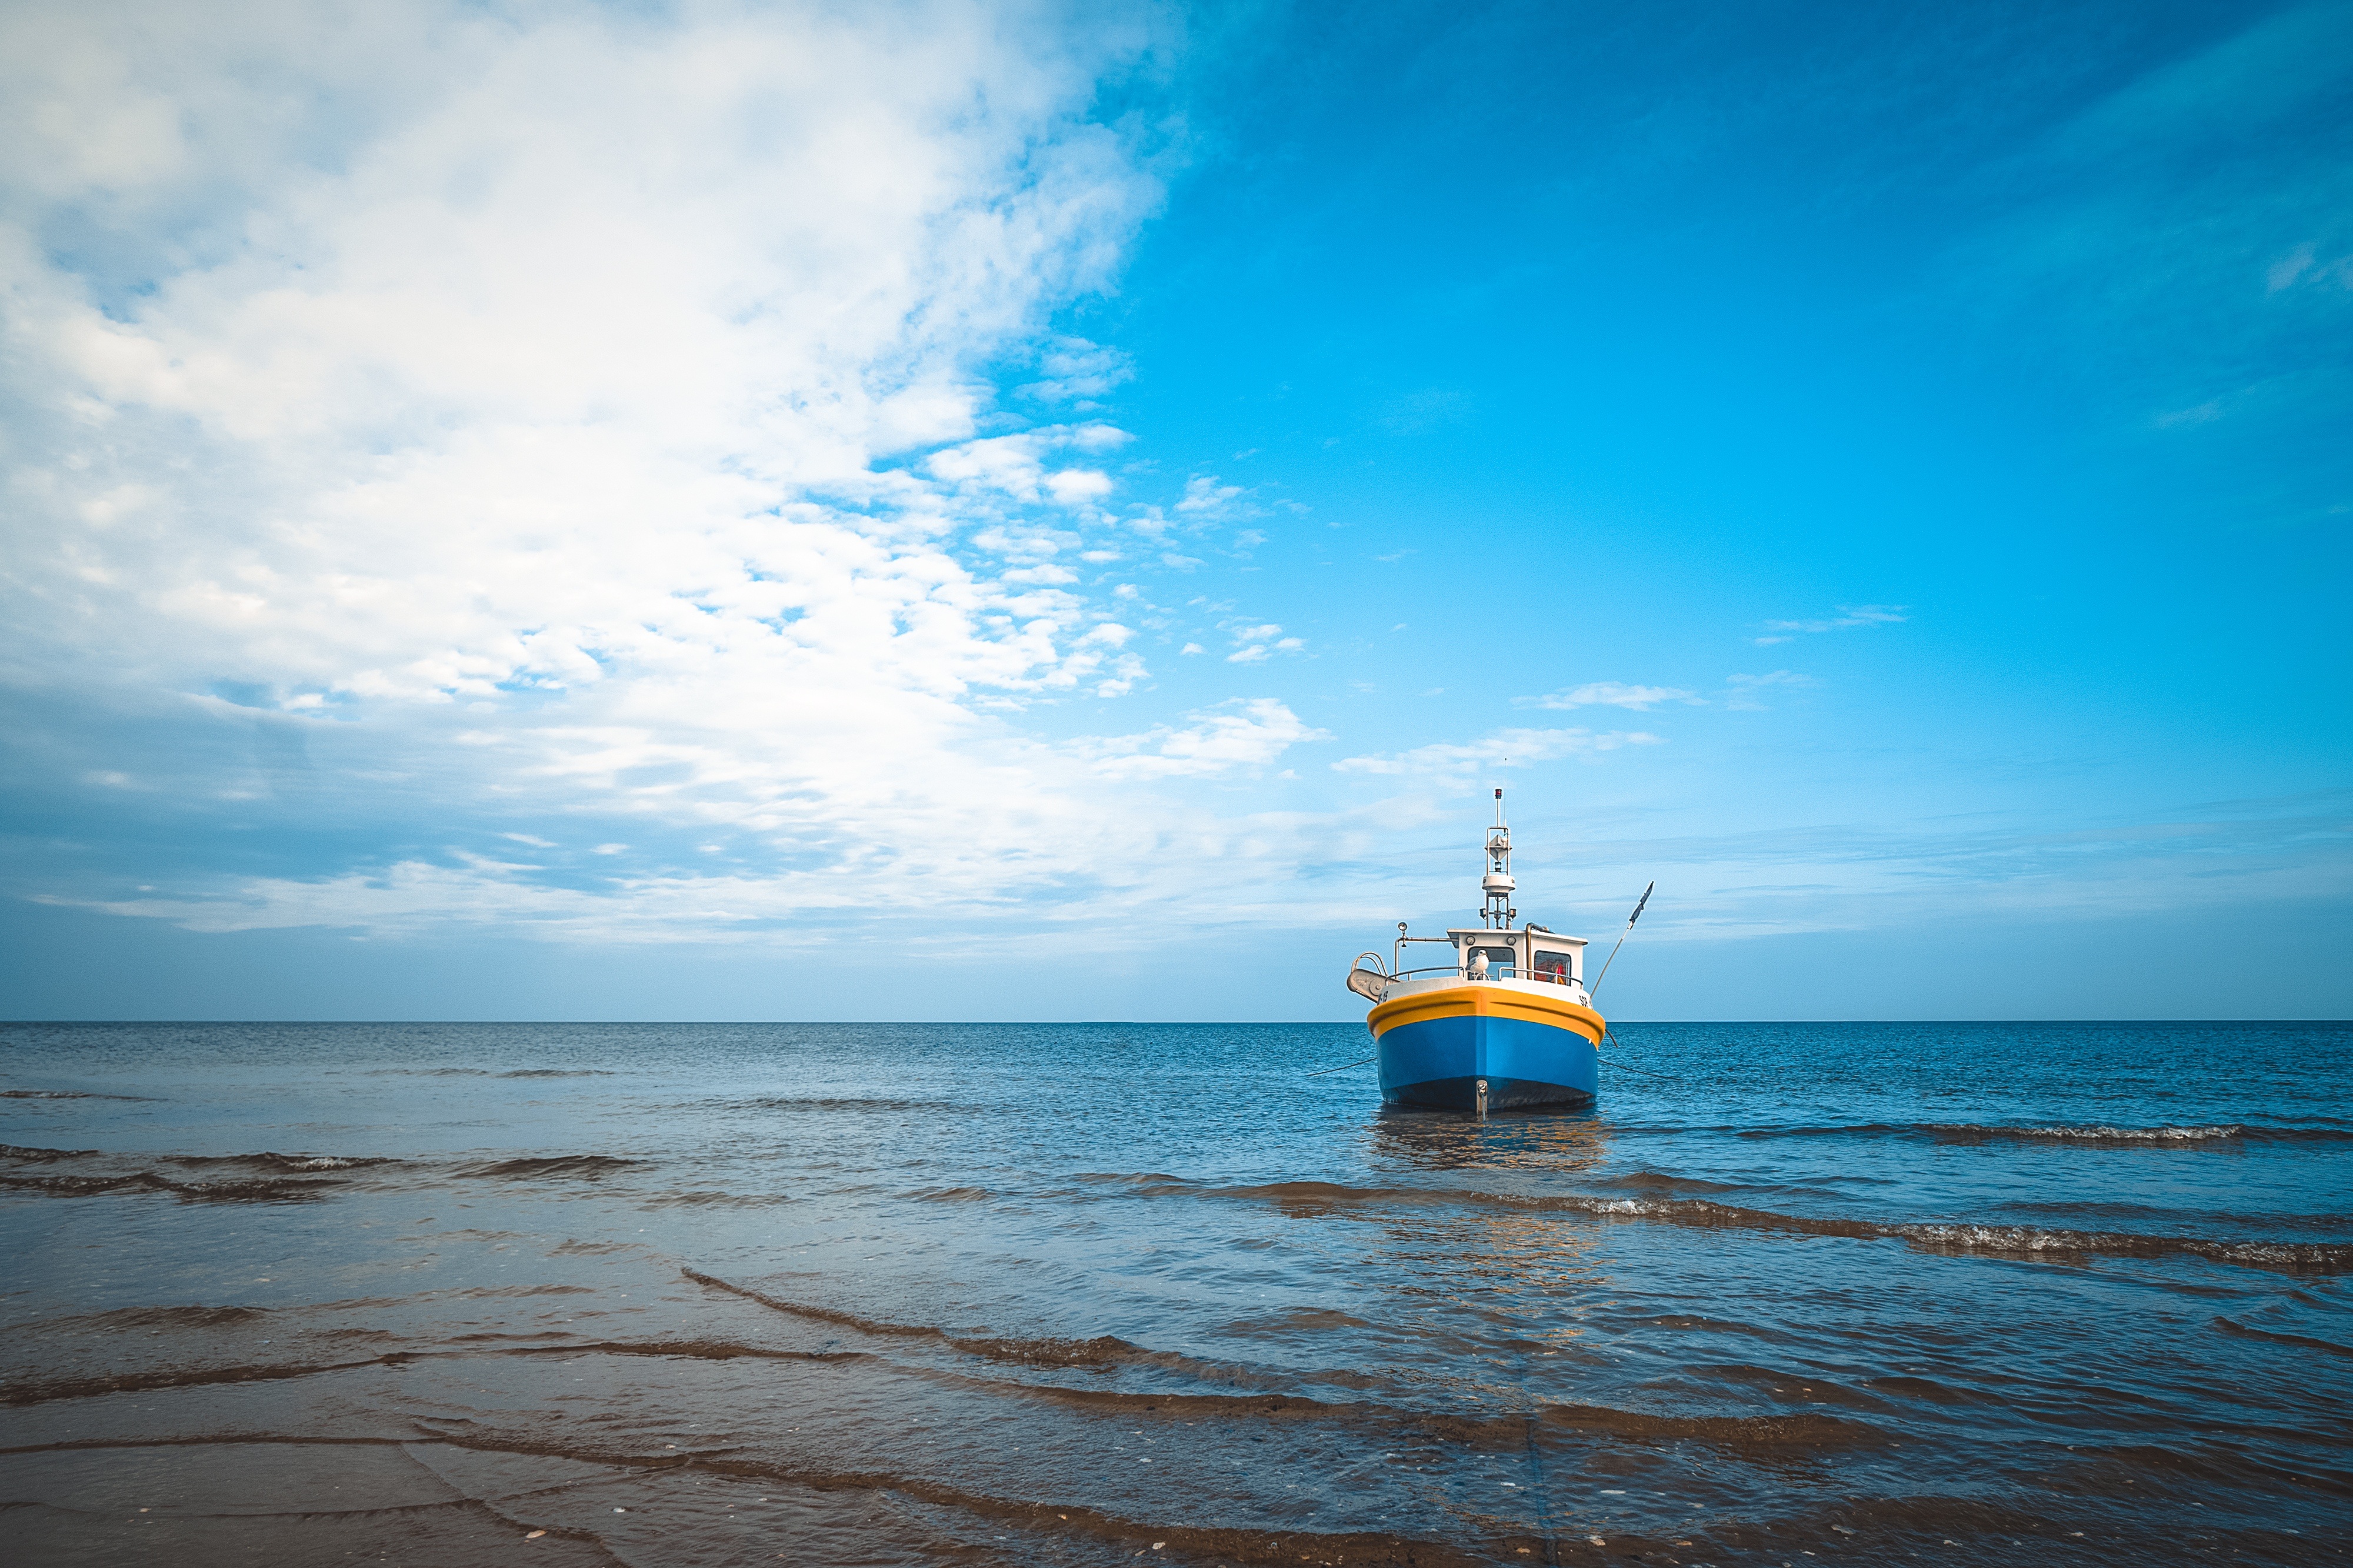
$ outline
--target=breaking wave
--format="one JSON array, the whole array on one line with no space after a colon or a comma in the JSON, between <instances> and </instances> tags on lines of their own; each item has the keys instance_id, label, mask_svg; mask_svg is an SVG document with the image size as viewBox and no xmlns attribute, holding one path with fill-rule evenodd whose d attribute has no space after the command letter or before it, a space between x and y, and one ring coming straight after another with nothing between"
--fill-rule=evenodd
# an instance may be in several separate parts
<instances>
[{"instance_id":1,"label":"breaking wave","mask_svg":"<svg viewBox=\"0 0 2353 1568\"><path fill-rule=\"evenodd\" d=\"M1944 1144L2034 1143L2116 1148L2186 1148L2266 1142L2353 1142L2353 1128L2270 1125L2238 1123L2134 1127L2100 1124L2026 1126L1957 1123L1865 1123L1825 1126L1712 1128L1746 1139L1810 1138L1918 1139Z\"/></svg>"},{"instance_id":2,"label":"breaking wave","mask_svg":"<svg viewBox=\"0 0 2353 1568\"><path fill-rule=\"evenodd\" d=\"M1794 1215L1694 1198L1502 1194L1447 1188L1366 1188L1308 1180L1222 1188L1155 1173L1125 1178L1097 1175L1093 1180L1125 1181L1139 1196L1180 1195L1271 1202L1302 1215L1363 1207L1451 1206L1529 1214L1555 1214L1643 1220L1698 1227L1865 1239L1894 1239L1930 1251L2063 1259L2095 1256L2132 1258L2189 1257L2245 1267L2328 1273L2353 1270L2353 1243L2254 1240L1937 1221L1907 1222Z\"/></svg>"},{"instance_id":3,"label":"breaking wave","mask_svg":"<svg viewBox=\"0 0 2353 1568\"><path fill-rule=\"evenodd\" d=\"M259 1170L306 1173L350 1170L405 1163L390 1157L356 1157L277 1153L269 1151L254 1154L217 1156L169 1156L165 1162L180 1167L199 1168L227 1166Z\"/></svg>"},{"instance_id":4,"label":"breaking wave","mask_svg":"<svg viewBox=\"0 0 2353 1568\"><path fill-rule=\"evenodd\" d=\"M66 1197L142 1192L171 1195L191 1201L250 1202L301 1201L324 1195L324 1191L345 1184L328 1173L402 1163L390 1159L265 1152L232 1155L114 1156L100 1151L0 1145L0 1158L21 1168L0 1173L0 1187ZM248 1178L185 1179L132 1162L151 1157L155 1163L185 1172L256 1172ZM25 1170L71 1163L86 1164L81 1171Z\"/></svg>"}]
</instances>

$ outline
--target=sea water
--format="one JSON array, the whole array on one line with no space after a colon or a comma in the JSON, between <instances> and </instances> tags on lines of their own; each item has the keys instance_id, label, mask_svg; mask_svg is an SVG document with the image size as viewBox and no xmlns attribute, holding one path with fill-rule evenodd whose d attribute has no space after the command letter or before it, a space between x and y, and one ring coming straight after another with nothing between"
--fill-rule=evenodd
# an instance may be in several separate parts
<instances>
[{"instance_id":1,"label":"sea water","mask_svg":"<svg viewBox=\"0 0 2353 1568\"><path fill-rule=\"evenodd\" d=\"M16 1026L0 1028L2 1518L22 1563L1589 1563L2341 1562L2353 1513L2353 1026L1991 1024L1626 1025L1588 1111L1492 1117L1382 1109L1364 1056L1361 1026Z\"/></svg>"}]
</instances>

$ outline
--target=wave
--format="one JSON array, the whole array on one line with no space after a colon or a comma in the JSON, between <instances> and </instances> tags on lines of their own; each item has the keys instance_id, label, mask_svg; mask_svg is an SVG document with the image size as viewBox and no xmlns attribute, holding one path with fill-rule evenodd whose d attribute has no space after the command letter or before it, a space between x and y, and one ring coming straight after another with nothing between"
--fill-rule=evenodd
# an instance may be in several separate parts
<instances>
[{"instance_id":1,"label":"wave","mask_svg":"<svg viewBox=\"0 0 2353 1568\"><path fill-rule=\"evenodd\" d=\"M1421 1410L1372 1400L1336 1400L1287 1392L1239 1394L1103 1389L957 1376L954 1382L995 1394L1134 1418L1148 1415L1166 1421L1312 1422L1392 1440L1436 1439L1488 1452L1520 1452L1538 1432L1649 1443L1697 1442L1757 1457L1790 1447L1877 1447L1887 1441L1884 1431L1852 1416L1815 1411L1731 1415L1666 1414L1581 1404L1549 1404L1521 1411ZM987 1359L1066 1366L1139 1365L1198 1374L1242 1372L1105 1337L1086 1341L961 1335L944 1326L892 1322L785 1300L688 1268L682 1278L797 1317L850 1328L880 1337L925 1341ZM860 1352L785 1351L726 1341L698 1340L505 1346L477 1352L426 1352L427 1356L463 1353L681 1355L706 1359L869 1359Z\"/></svg>"},{"instance_id":2,"label":"wave","mask_svg":"<svg viewBox=\"0 0 2353 1568\"><path fill-rule=\"evenodd\" d=\"M815 1490L886 1493L985 1519L1003 1527L1032 1529L1058 1542L1089 1539L1112 1546L1121 1558L1150 1556L1163 1562L1199 1560L1238 1564L1358 1563L1455 1568L1512 1560L1537 1538L1530 1536L1409 1537L1382 1531L1322 1531L1261 1525L1232 1527L1196 1522L1150 1523L1076 1503L995 1496L902 1470L852 1471L760 1458L741 1453L688 1452L551 1437L543 1432L491 1432L452 1418L422 1417L417 1424L438 1442L474 1451L525 1455L638 1470L692 1468L705 1473L779 1482ZM1663 1549L1672 1539L1622 1532L1612 1538L1629 1555Z\"/></svg>"},{"instance_id":3,"label":"wave","mask_svg":"<svg viewBox=\"0 0 2353 1568\"><path fill-rule=\"evenodd\" d=\"M1295 1212L1335 1211L1354 1207L1455 1206L1527 1214L1557 1214L1646 1220L1700 1227L1866 1239L1895 1239L1929 1251L2053 1258L2097 1256L2148 1259L2187 1256L2232 1265L2305 1272L2353 1271L2353 1243L2247 1240L2175 1235L2047 1228L1968 1222L1891 1221L1794 1215L1692 1198L1495 1194L1459 1188L1361 1188L1321 1181L1298 1181L1221 1188L1156 1174L1125 1178L1140 1196L1176 1195L1273 1202Z\"/></svg>"},{"instance_id":4,"label":"wave","mask_svg":"<svg viewBox=\"0 0 2353 1568\"><path fill-rule=\"evenodd\" d=\"M2098 1256L2132 1258L2158 1258L2183 1256L2239 1266L2332 1273L2353 1269L2353 1244L2243 1240L2128 1233L2039 1229L2031 1227L1963 1224L1915 1223L1881 1226L1880 1234L1906 1240L1927 1249L2028 1256Z\"/></svg>"},{"instance_id":5,"label":"wave","mask_svg":"<svg viewBox=\"0 0 2353 1568\"><path fill-rule=\"evenodd\" d=\"M649 1206L661 1207L670 1206L757 1208L795 1203L800 1201L786 1193L749 1194L699 1189L645 1194L640 1201Z\"/></svg>"},{"instance_id":6,"label":"wave","mask_svg":"<svg viewBox=\"0 0 2353 1568\"><path fill-rule=\"evenodd\" d=\"M2018 1142L2168 1147L2249 1141L2249 1129L2242 1124L2222 1124L2125 1127L2103 1124L2081 1126L2057 1125L2021 1127L1931 1124L1925 1130L1940 1142Z\"/></svg>"},{"instance_id":7,"label":"wave","mask_svg":"<svg viewBox=\"0 0 2353 1568\"><path fill-rule=\"evenodd\" d=\"M331 1179L256 1179L245 1181L177 1182L146 1169L113 1174L0 1175L0 1186L67 1198L142 1192L168 1194L191 1202L289 1202L311 1200L325 1195L322 1190L343 1184Z\"/></svg>"},{"instance_id":8,"label":"wave","mask_svg":"<svg viewBox=\"0 0 2353 1568\"><path fill-rule=\"evenodd\" d=\"M692 1282L737 1295L776 1311L849 1329L876 1337L928 1340L987 1359L1068 1367L1106 1367L1155 1358L1155 1352L1112 1336L1099 1336L1090 1340L959 1337L938 1326L902 1324L871 1319L838 1310L791 1301L689 1268L681 1268L682 1277Z\"/></svg>"},{"instance_id":9,"label":"wave","mask_svg":"<svg viewBox=\"0 0 2353 1568\"><path fill-rule=\"evenodd\" d=\"M128 1101L142 1100L147 1097L110 1094L89 1091L75 1091L25 1089L0 1089L0 1099L30 1100L100 1100Z\"/></svg>"},{"instance_id":10,"label":"wave","mask_svg":"<svg viewBox=\"0 0 2353 1568\"><path fill-rule=\"evenodd\" d=\"M1599 1184L1632 1190L1676 1193L1715 1193L1745 1190L1741 1184L1715 1182L1702 1179L1679 1177L1663 1173L1641 1171L1599 1180Z\"/></svg>"},{"instance_id":11,"label":"wave","mask_svg":"<svg viewBox=\"0 0 2353 1568\"><path fill-rule=\"evenodd\" d=\"M153 1158L157 1163L185 1170L226 1169L263 1173L248 1179L183 1180L146 1167L84 1172L0 1172L0 1187L66 1198L141 1192L173 1195L188 1201L279 1202L311 1200L343 1183L323 1173L397 1162L381 1159L263 1153L218 1156L115 1156L98 1151L0 1145L0 1158L21 1166Z\"/></svg>"},{"instance_id":12,"label":"wave","mask_svg":"<svg viewBox=\"0 0 2353 1568\"><path fill-rule=\"evenodd\" d=\"M390 1157L339 1156L282 1153L264 1152L253 1154L129 1156L132 1158L154 1158L166 1164L191 1169L223 1167L276 1172L310 1173L345 1170L404 1163ZM0 1158L26 1163L47 1163L63 1161L109 1158L105 1152L93 1150L63 1150L0 1144Z\"/></svg>"},{"instance_id":13,"label":"wave","mask_svg":"<svg viewBox=\"0 0 2353 1568\"><path fill-rule=\"evenodd\" d=\"M254 1307L187 1305L133 1307L51 1320L47 1324L19 1326L56 1328L70 1324L81 1328L115 1329L142 1327L212 1328L247 1324L268 1317L268 1310Z\"/></svg>"},{"instance_id":14,"label":"wave","mask_svg":"<svg viewBox=\"0 0 2353 1568\"><path fill-rule=\"evenodd\" d=\"M2070 1202L2041 1203L2011 1202L2000 1205L2004 1214L2059 1218L2117 1220L2146 1225L2162 1223L2173 1217L2172 1211L2148 1205L2115 1202ZM2262 1214L2242 1215L2210 1210L2201 1212L2200 1219L2210 1226L2243 1226L2260 1228L2292 1228L2301 1233L2342 1233L2353 1230L2353 1214Z\"/></svg>"},{"instance_id":15,"label":"wave","mask_svg":"<svg viewBox=\"0 0 2353 1568\"><path fill-rule=\"evenodd\" d=\"M253 1154L165 1156L166 1163L189 1169L222 1166L300 1173L349 1170L405 1163L391 1157L354 1157L279 1153L270 1151Z\"/></svg>"},{"instance_id":16,"label":"wave","mask_svg":"<svg viewBox=\"0 0 2353 1568\"><path fill-rule=\"evenodd\" d=\"M586 1069L534 1068L501 1070L481 1068L448 1067L436 1068L387 1068L369 1069L367 1076L447 1077L485 1077L503 1079L547 1079L603 1076L619 1076L614 1069Z\"/></svg>"},{"instance_id":17,"label":"wave","mask_svg":"<svg viewBox=\"0 0 2353 1568\"><path fill-rule=\"evenodd\" d=\"M1089 1410L1117 1412L1124 1417L1150 1415L1164 1419L1209 1420L1311 1421L1397 1442L1433 1438L1492 1453L1525 1450L1535 1428L1561 1434L1651 1442L1695 1441L1738 1451L1782 1448L1877 1446L1887 1440L1881 1429L1850 1417L1809 1412L1759 1415L1678 1415L1583 1405L1543 1405L1532 1410L1483 1413L1421 1410L1367 1400L1330 1400L1284 1392L1240 1394L1124 1391L970 1379L969 1384L997 1394Z\"/></svg>"},{"instance_id":18,"label":"wave","mask_svg":"<svg viewBox=\"0 0 2353 1568\"><path fill-rule=\"evenodd\" d=\"M808 1098L768 1097L736 1102L747 1109L800 1111L872 1110L897 1110L945 1108L949 1101L878 1098Z\"/></svg>"},{"instance_id":19,"label":"wave","mask_svg":"<svg viewBox=\"0 0 2353 1568\"><path fill-rule=\"evenodd\" d=\"M2176 1149L2265 1142L2353 1142L2353 1130L2339 1127L2262 1125L2245 1123L2168 1125L2137 1127L2101 1124L2028 1126L1960 1123L1868 1123L1839 1125L1781 1127L1726 1127L1711 1129L1754 1140L1786 1138L1917 1138L1943 1144L2026 1143L2098 1147Z\"/></svg>"},{"instance_id":20,"label":"wave","mask_svg":"<svg viewBox=\"0 0 2353 1568\"><path fill-rule=\"evenodd\" d=\"M255 1382L285 1381L376 1367L398 1367L420 1361L464 1359L489 1356L560 1356L570 1358L593 1354L721 1361L747 1360L839 1362L871 1359L859 1352L783 1350L704 1339L638 1342L586 1342L390 1352L353 1360L230 1365L98 1374L0 1385L0 1406L17 1406L130 1393ZM179 1309L165 1311L206 1312L223 1310ZM105 1314L82 1321L98 1321L119 1314ZM132 1317L119 1321L154 1321Z\"/></svg>"},{"instance_id":21,"label":"wave","mask_svg":"<svg viewBox=\"0 0 2353 1568\"><path fill-rule=\"evenodd\" d=\"M513 1178L531 1178L571 1176L599 1177L610 1172L649 1163L641 1160L596 1154L535 1157L516 1157L465 1167L459 1173L470 1176Z\"/></svg>"},{"instance_id":22,"label":"wave","mask_svg":"<svg viewBox=\"0 0 2353 1568\"><path fill-rule=\"evenodd\" d=\"M1220 1333L1232 1337L1285 1339L1303 1333L1318 1334L1345 1330L1371 1330L1377 1326L1370 1321L1338 1310L1301 1307L1275 1312L1265 1317L1237 1319L1221 1325Z\"/></svg>"},{"instance_id":23,"label":"wave","mask_svg":"<svg viewBox=\"0 0 2353 1568\"><path fill-rule=\"evenodd\" d=\"M396 1353L342 1363L237 1366L106 1374L0 1385L0 1405L17 1406L128 1393L237 1383L287 1380L376 1365L396 1364L406 1358Z\"/></svg>"},{"instance_id":24,"label":"wave","mask_svg":"<svg viewBox=\"0 0 2353 1568\"><path fill-rule=\"evenodd\" d=\"M1529 1441L1531 1422L1571 1432L1650 1441L1700 1441L1736 1449L1877 1443L1885 1439L1877 1429L1849 1418L1813 1413L1763 1415L1672 1415L1585 1405L1546 1405L1530 1411L1469 1414L1405 1408L1373 1401L1333 1400L1273 1390L1249 1394L1143 1392L969 1379L976 1387L1050 1404L1173 1418L1310 1419L1390 1434L1431 1436L1498 1451L1516 1450ZM987 1360L1059 1368L1134 1368L1182 1374L1198 1382L1261 1384L1273 1381L1251 1369L1148 1348L1106 1335L1085 1341L961 1335L943 1326L897 1323L781 1299L691 1268L681 1268L683 1278L788 1314L880 1337L926 1341ZM1311 1380L1362 1387L1382 1387L1377 1379L1329 1372ZM1299 1374L1288 1373L1281 1381L1295 1384Z\"/></svg>"},{"instance_id":25,"label":"wave","mask_svg":"<svg viewBox=\"0 0 2353 1568\"><path fill-rule=\"evenodd\" d=\"M2227 1317L2218 1316L2214 1321L2217 1326L2226 1332L2236 1336L2260 1340L2300 1349L2315 1350L2342 1357L2353 1358L2353 1346L2312 1337L2269 1331L2241 1323Z\"/></svg>"}]
</instances>

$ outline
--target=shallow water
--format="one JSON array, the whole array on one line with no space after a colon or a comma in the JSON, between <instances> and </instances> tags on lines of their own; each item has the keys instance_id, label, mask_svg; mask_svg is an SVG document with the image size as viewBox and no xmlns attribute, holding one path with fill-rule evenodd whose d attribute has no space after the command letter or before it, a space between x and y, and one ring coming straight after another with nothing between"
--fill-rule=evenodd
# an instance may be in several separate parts
<instances>
[{"instance_id":1,"label":"shallow water","mask_svg":"<svg viewBox=\"0 0 2353 1568\"><path fill-rule=\"evenodd\" d=\"M2353 1025L1627 1025L1592 1112L1467 1118L1379 1110L1368 1067L1306 1078L1366 1052L1360 1026L18 1026L0 1027L0 1221L12 1267L0 1304L0 1507L26 1562L586 1563L1649 1563L2341 1561L2353 1505Z\"/></svg>"}]
</instances>

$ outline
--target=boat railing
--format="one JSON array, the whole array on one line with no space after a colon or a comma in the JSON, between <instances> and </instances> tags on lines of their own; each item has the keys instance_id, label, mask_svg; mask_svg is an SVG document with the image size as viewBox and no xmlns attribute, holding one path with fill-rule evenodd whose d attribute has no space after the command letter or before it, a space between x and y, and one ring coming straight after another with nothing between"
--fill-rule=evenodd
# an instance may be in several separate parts
<instances>
[{"instance_id":1,"label":"boat railing","mask_svg":"<svg viewBox=\"0 0 2353 1568\"><path fill-rule=\"evenodd\" d=\"M1485 975L1487 979L1522 979L1533 982L1570 985L1576 983L1567 972L1541 970L1521 974L1516 965L1509 963L1490 964ZM1468 977L1461 965L1444 965L1399 971L1380 974L1381 979L1391 984L1437 976Z\"/></svg>"}]
</instances>

